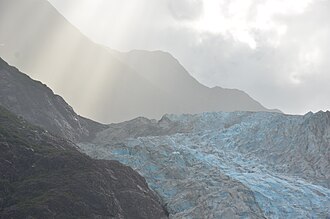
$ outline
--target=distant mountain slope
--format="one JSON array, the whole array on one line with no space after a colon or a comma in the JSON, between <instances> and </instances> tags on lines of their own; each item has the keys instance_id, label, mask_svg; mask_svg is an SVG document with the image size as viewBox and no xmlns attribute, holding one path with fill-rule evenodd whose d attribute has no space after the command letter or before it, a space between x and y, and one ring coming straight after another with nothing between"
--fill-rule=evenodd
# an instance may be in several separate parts
<instances>
[{"instance_id":1,"label":"distant mountain slope","mask_svg":"<svg viewBox=\"0 0 330 219\"><path fill-rule=\"evenodd\" d=\"M99 133L92 143L78 144L82 151L95 158L102 159L114 159L131 166L145 177L150 187L158 193L167 205L171 218L266 218L273 219L284 218L288 219L305 218L329 218L330 210L330 112L309 113L303 116L296 116L265 112L220 112L189 115L166 115L159 121L141 118L118 124L111 124L109 128Z\"/></svg>"},{"instance_id":2,"label":"distant mountain slope","mask_svg":"<svg viewBox=\"0 0 330 219\"><path fill-rule=\"evenodd\" d=\"M37 81L35 81L15 68L9 65L0 58L0 106L3 106L9 109L13 112L23 117L30 122L38 125L53 133L57 134L73 141L83 141L92 137L97 132L107 127L106 126L84 118L76 114L70 106L60 96L56 95L45 85Z\"/></svg>"},{"instance_id":3,"label":"distant mountain slope","mask_svg":"<svg viewBox=\"0 0 330 219\"><path fill-rule=\"evenodd\" d=\"M187 71L171 54L160 51L155 51L151 52L140 50L136 50L126 53L112 51L113 55L132 68L142 77L171 96L172 104L167 106L167 107L158 117L162 116L165 112L180 113L197 113L209 111L272 111L270 110L266 110L261 104L254 100L244 92L236 89L226 89L218 87L213 88L209 88L201 84L190 75Z\"/></svg>"},{"instance_id":4,"label":"distant mountain slope","mask_svg":"<svg viewBox=\"0 0 330 219\"><path fill-rule=\"evenodd\" d=\"M236 90L217 88L210 89L200 84L181 66L177 60L167 53L160 52L135 51L128 53L119 53L96 44L92 42L82 34L61 15L56 10L47 0L0 0L0 54L6 61L47 84L68 101L80 114L104 123L115 122L131 119L138 116L143 116L151 118L159 118L166 113L194 113L208 111L233 111L237 110L260 111L268 111L265 108L242 91Z\"/></svg>"},{"instance_id":5,"label":"distant mountain slope","mask_svg":"<svg viewBox=\"0 0 330 219\"><path fill-rule=\"evenodd\" d=\"M75 145L61 138L55 137L44 130L30 124L24 120L17 117L2 107L0 107L0 218L20 219L25 218L52 218L56 219L73 218L88 218L92 219L121 218L134 219L167 218L166 213L155 195L148 187L144 179L129 167L123 165L116 161L110 161L94 160L78 152Z\"/></svg>"}]
</instances>

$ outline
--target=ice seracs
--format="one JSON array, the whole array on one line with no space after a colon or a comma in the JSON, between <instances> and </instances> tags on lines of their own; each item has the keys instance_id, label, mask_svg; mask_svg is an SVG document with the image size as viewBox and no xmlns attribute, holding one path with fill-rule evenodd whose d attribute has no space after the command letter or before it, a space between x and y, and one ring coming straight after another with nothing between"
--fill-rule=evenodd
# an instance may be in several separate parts
<instances>
[{"instance_id":1,"label":"ice seracs","mask_svg":"<svg viewBox=\"0 0 330 219\"><path fill-rule=\"evenodd\" d=\"M304 116L294 116L275 113L231 112L233 113L218 112L220 113L205 113L193 115L166 115L159 121L149 120L134 120L120 124L110 125L109 129L100 132L92 143L80 144L81 150L93 157L101 159L115 159L133 167L145 177L150 186L159 194L166 205L172 218L200 218L204 217L213 218L326 218L330 215L330 112L309 113Z\"/></svg>"}]
</instances>

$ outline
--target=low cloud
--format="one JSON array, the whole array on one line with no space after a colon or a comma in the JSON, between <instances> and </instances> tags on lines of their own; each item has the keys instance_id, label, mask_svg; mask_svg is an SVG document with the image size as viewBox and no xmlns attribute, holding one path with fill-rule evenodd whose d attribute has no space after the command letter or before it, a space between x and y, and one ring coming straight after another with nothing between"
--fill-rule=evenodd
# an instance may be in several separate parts
<instances>
[{"instance_id":1,"label":"low cloud","mask_svg":"<svg viewBox=\"0 0 330 219\"><path fill-rule=\"evenodd\" d=\"M200 0L179 0L181 1L173 0L169 0L168 3L168 7L171 13L175 19L182 20L194 20L200 17L203 12L203 2Z\"/></svg>"}]
</instances>

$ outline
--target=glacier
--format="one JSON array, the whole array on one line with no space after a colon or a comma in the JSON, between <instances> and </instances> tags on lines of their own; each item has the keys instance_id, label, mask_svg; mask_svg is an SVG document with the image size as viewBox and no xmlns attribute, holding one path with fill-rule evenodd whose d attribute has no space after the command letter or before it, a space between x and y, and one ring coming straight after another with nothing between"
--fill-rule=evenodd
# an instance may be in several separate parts
<instances>
[{"instance_id":1,"label":"glacier","mask_svg":"<svg viewBox=\"0 0 330 219\"><path fill-rule=\"evenodd\" d=\"M123 123L113 124L107 129L97 134L96 138L90 142L79 144L80 150L93 158L102 159L114 159L132 167L145 177L150 187L157 193L169 212L171 218L293 218L330 218L330 112L309 113L303 116L299 115L285 115L280 113L258 112L217 112L191 115L164 115L160 121L139 118Z\"/></svg>"}]
</instances>

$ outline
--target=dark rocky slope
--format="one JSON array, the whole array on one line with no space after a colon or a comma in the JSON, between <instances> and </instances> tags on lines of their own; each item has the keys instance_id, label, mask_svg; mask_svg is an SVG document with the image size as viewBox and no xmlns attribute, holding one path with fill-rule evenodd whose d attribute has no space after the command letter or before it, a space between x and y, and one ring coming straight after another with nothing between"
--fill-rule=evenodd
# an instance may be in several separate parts
<instances>
[{"instance_id":1,"label":"dark rocky slope","mask_svg":"<svg viewBox=\"0 0 330 219\"><path fill-rule=\"evenodd\" d=\"M44 128L49 131L71 140L76 141L83 141L93 137L95 133L105 128L106 126L95 122L77 115L69 105L65 102L63 98L55 94L45 85L40 82L33 80L29 77L13 67L8 65L5 61L0 58L0 104L16 114L23 117L30 122Z\"/></svg>"},{"instance_id":2,"label":"dark rocky slope","mask_svg":"<svg viewBox=\"0 0 330 219\"><path fill-rule=\"evenodd\" d=\"M217 88L207 88L194 79L174 57L164 52L135 51L128 53L119 53L94 43L82 34L73 26L46 0L0 0L0 46L0 56L13 65L50 86L57 93L64 97L73 108L80 114L92 119L106 123L119 122L141 116L159 119L164 113L196 113L208 111L234 111L238 110L257 111L269 111L241 90ZM70 83L60 83L65 81L70 81Z\"/></svg>"},{"instance_id":3,"label":"dark rocky slope","mask_svg":"<svg viewBox=\"0 0 330 219\"><path fill-rule=\"evenodd\" d=\"M75 145L63 139L50 134L46 131L30 124L1 107L0 108L0 218L62 218L153 218L166 218L166 213L159 203L157 198L148 187L144 179L130 168L115 161L94 160L78 152Z\"/></svg>"}]
</instances>

